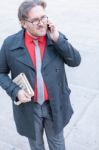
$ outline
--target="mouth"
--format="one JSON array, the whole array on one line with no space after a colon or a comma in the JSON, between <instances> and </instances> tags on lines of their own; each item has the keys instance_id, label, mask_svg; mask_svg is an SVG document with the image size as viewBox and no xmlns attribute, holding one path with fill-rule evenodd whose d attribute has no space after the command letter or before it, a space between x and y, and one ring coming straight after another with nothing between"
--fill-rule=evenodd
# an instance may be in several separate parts
<instances>
[{"instance_id":1,"label":"mouth","mask_svg":"<svg viewBox=\"0 0 99 150\"><path fill-rule=\"evenodd\" d=\"M42 27L38 27L38 30L44 30L46 28Z\"/></svg>"},{"instance_id":2,"label":"mouth","mask_svg":"<svg viewBox=\"0 0 99 150\"><path fill-rule=\"evenodd\" d=\"M40 36L44 36L45 35L47 31L46 27L42 26L39 26L37 29L37 34Z\"/></svg>"},{"instance_id":3,"label":"mouth","mask_svg":"<svg viewBox=\"0 0 99 150\"><path fill-rule=\"evenodd\" d=\"M41 27L37 29L39 33L45 33L46 32L46 28L42 27Z\"/></svg>"}]
</instances>

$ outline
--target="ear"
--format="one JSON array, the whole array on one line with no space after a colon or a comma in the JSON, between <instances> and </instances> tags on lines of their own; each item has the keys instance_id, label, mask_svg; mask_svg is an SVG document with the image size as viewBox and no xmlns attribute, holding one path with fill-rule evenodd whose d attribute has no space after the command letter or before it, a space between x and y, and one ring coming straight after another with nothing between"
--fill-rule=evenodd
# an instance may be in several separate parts
<instances>
[{"instance_id":1,"label":"ear","mask_svg":"<svg viewBox=\"0 0 99 150\"><path fill-rule=\"evenodd\" d=\"M25 21L23 20L21 20L20 23L22 27L26 29L27 26Z\"/></svg>"}]
</instances>

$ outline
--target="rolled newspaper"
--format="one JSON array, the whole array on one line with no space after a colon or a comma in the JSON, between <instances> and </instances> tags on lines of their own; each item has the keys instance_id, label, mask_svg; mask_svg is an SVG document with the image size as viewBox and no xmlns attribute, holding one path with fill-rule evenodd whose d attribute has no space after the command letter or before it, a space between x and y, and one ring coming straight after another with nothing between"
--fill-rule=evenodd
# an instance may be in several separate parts
<instances>
[{"instance_id":1,"label":"rolled newspaper","mask_svg":"<svg viewBox=\"0 0 99 150\"><path fill-rule=\"evenodd\" d=\"M28 93L34 95L34 92L25 74L23 73L21 73L13 79L13 82L17 84L17 85ZM21 103L21 101L15 101L14 102L16 105L20 105Z\"/></svg>"}]
</instances>

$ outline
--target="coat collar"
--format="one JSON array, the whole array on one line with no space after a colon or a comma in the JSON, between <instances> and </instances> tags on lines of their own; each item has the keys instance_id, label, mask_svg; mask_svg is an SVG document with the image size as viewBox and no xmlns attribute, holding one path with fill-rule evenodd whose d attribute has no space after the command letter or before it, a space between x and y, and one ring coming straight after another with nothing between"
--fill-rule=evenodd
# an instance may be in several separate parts
<instances>
[{"instance_id":1,"label":"coat collar","mask_svg":"<svg viewBox=\"0 0 99 150\"><path fill-rule=\"evenodd\" d=\"M29 55L28 51L26 49L24 42L24 36L25 32L26 31L22 30L16 34L11 37L14 37L10 39L12 39L11 44L9 44L9 46L11 51L17 51L15 50L19 51L21 55L17 58L16 59L22 63L30 67L35 70L35 68ZM52 49L52 45L54 44L50 37L48 33L46 35L46 42L47 40L44 54L42 65L42 69L44 69L44 67L45 67L53 60L55 56Z\"/></svg>"},{"instance_id":2,"label":"coat collar","mask_svg":"<svg viewBox=\"0 0 99 150\"><path fill-rule=\"evenodd\" d=\"M24 29L20 31L14 35L10 36L15 38L12 39L13 44L10 45L10 50L13 50L19 48L25 48L24 39L25 30ZM52 45L53 45L53 43L48 33L46 34L47 42L47 46Z\"/></svg>"},{"instance_id":3,"label":"coat collar","mask_svg":"<svg viewBox=\"0 0 99 150\"><path fill-rule=\"evenodd\" d=\"M19 32L15 34L10 36L9 39L12 40L10 46L9 44L9 49L12 50L14 50L18 48L24 48L25 47L24 42L24 32L25 34L24 30L23 30L19 31Z\"/></svg>"}]
</instances>

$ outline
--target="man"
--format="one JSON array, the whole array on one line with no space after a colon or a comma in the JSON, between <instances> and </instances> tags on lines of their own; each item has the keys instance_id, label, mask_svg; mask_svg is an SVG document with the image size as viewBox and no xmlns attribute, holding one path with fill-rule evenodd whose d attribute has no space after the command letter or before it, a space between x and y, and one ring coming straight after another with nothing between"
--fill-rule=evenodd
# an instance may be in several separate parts
<instances>
[{"instance_id":1,"label":"man","mask_svg":"<svg viewBox=\"0 0 99 150\"><path fill-rule=\"evenodd\" d=\"M18 15L22 28L23 29L19 32L6 38L1 49L0 54L0 84L3 89L5 89L12 99L14 118L16 125L18 133L27 137L30 144L31 150L45 150L44 145L43 139L43 135L44 129L46 134L49 147L50 150L65 150L65 145L63 133L63 129L69 121L73 113L69 98L70 92L67 81L65 71L65 64L72 67L75 67L79 65L81 60L79 52L70 44L65 36L57 30L56 26L49 20L45 13L46 3L42 1L38 0L34 0L30 1L26 1L21 4L19 8ZM25 73L26 76L34 91L34 96L28 93L27 93L12 81L14 78L22 72ZM22 103L19 105L15 105L14 101L19 101ZM7 75L11 72L11 78Z\"/></svg>"}]
</instances>

